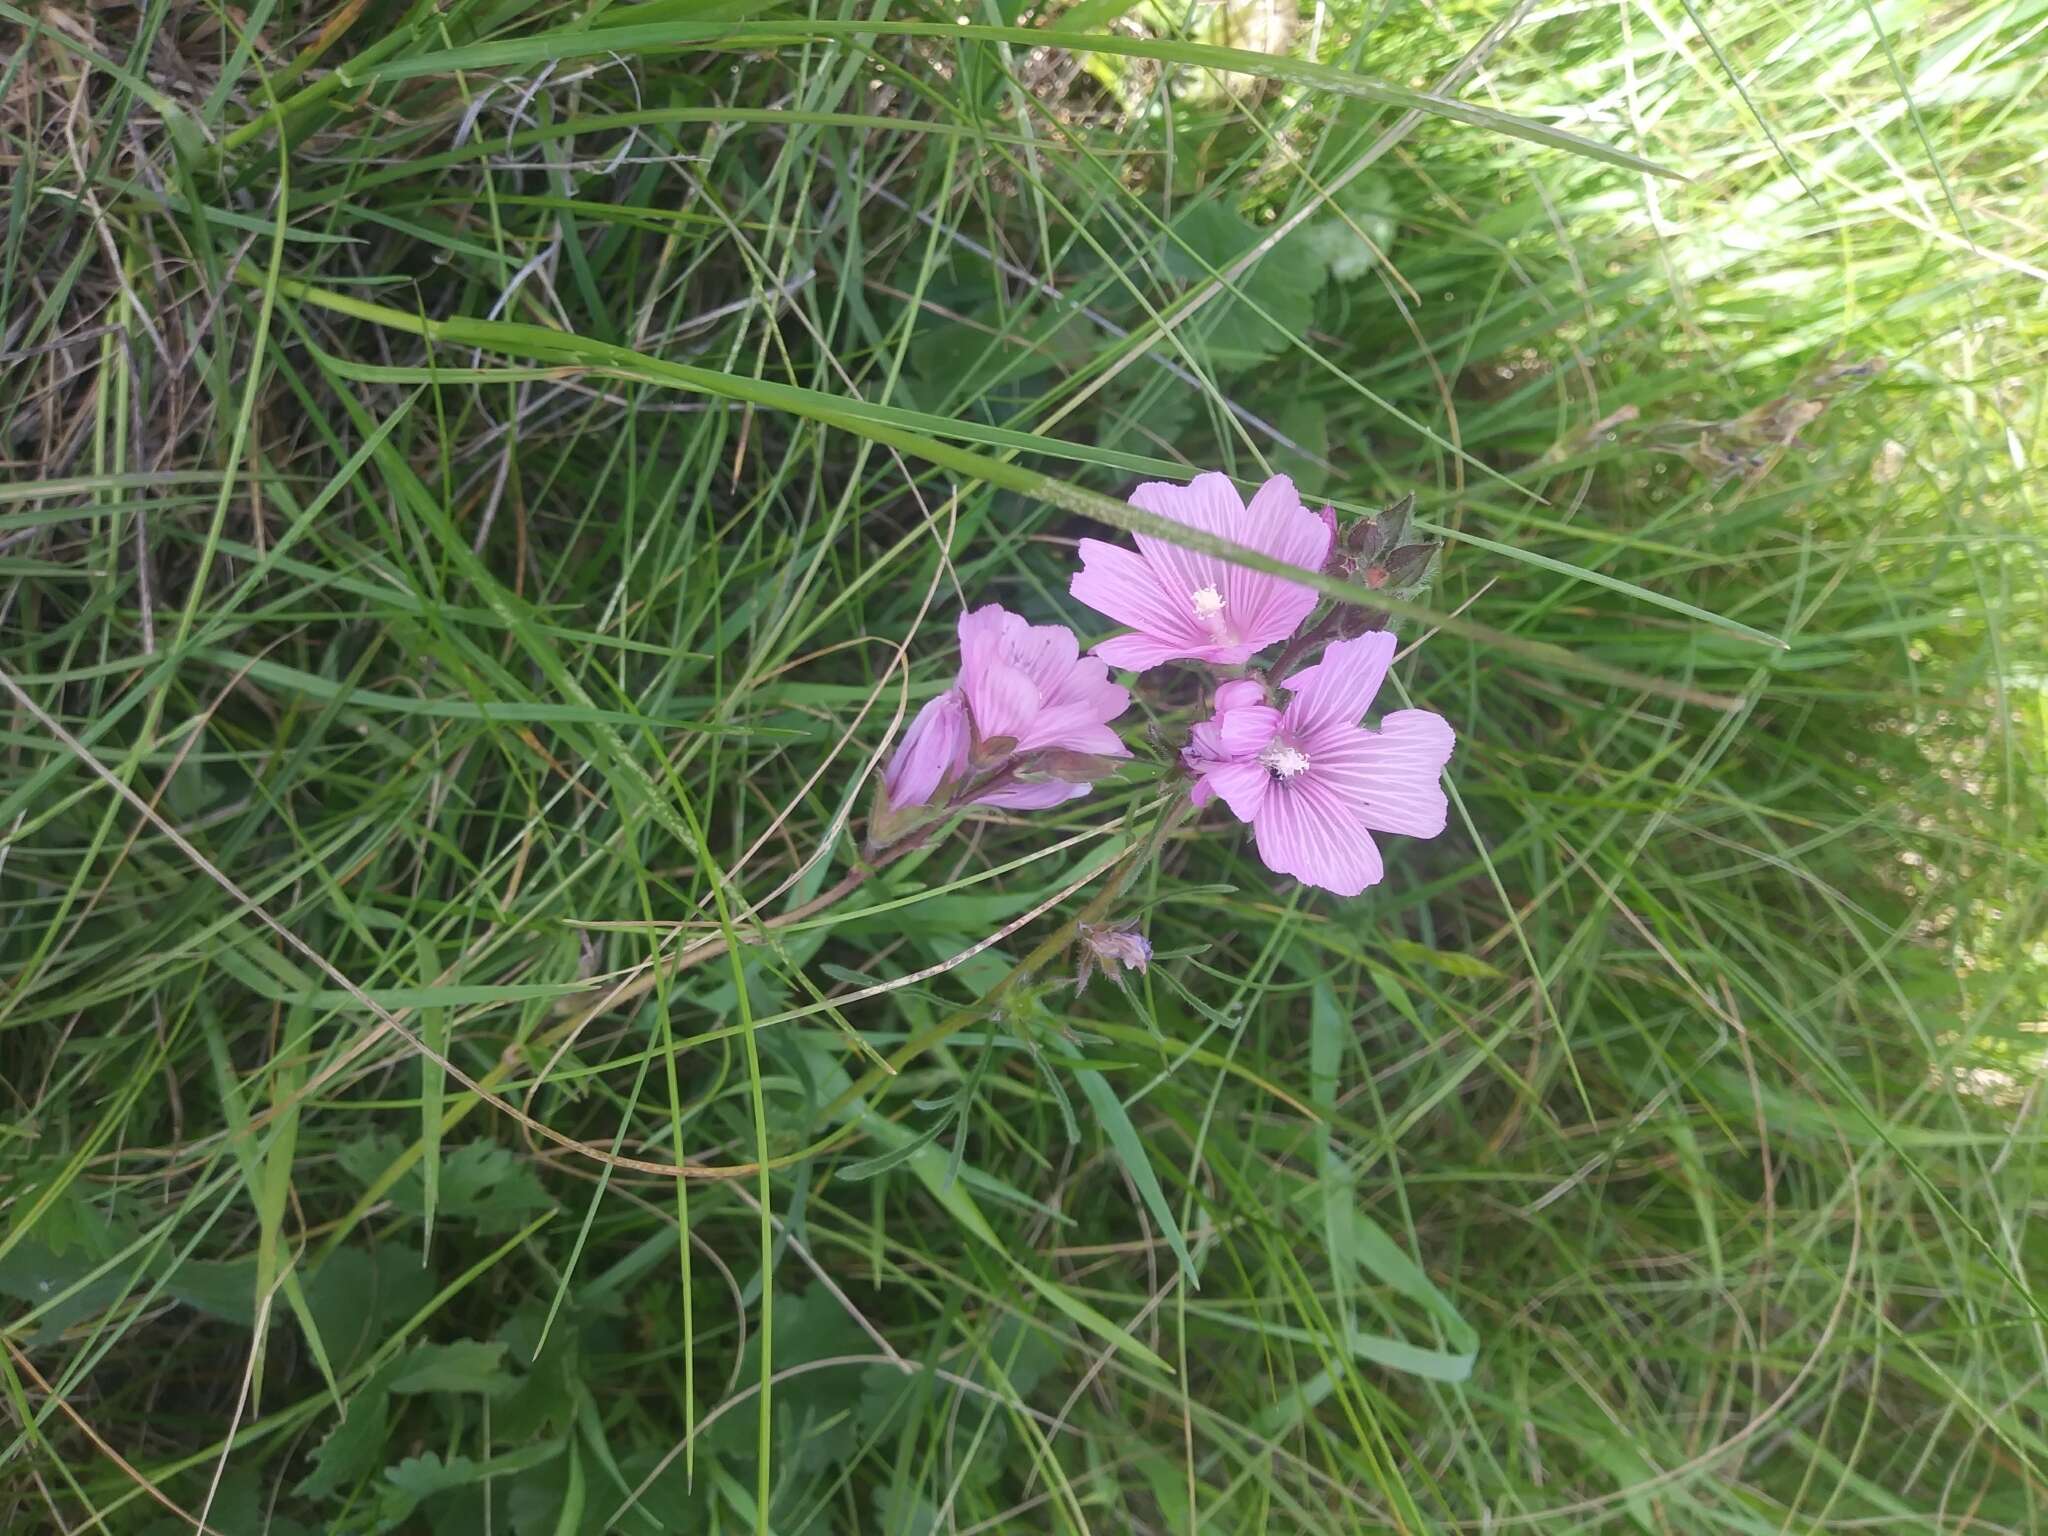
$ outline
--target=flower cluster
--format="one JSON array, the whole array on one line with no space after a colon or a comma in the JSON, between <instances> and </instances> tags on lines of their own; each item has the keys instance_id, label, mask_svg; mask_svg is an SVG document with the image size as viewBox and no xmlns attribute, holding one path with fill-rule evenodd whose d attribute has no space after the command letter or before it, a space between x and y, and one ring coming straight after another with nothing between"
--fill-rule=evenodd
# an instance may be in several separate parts
<instances>
[{"instance_id":1,"label":"flower cluster","mask_svg":"<svg viewBox=\"0 0 2048 1536\"><path fill-rule=\"evenodd\" d=\"M992 603L963 615L957 624L962 663L954 686L921 708L884 773L881 803L871 818L869 842L885 846L928 818L916 814L925 807L948 809L976 804L1026 810L1047 808L1079 795L1131 753L1108 722L1122 714L1132 701L1128 690L1109 681L1105 661L1080 655L1077 637L1062 625L1034 625Z\"/></svg>"},{"instance_id":2,"label":"flower cluster","mask_svg":"<svg viewBox=\"0 0 2048 1536\"><path fill-rule=\"evenodd\" d=\"M1356 895L1384 875L1374 832L1432 837L1444 829L1448 807L1439 777L1455 746L1452 728L1432 711L1395 709L1369 730L1362 723L1394 658L1395 642L1367 594L1412 585L1426 570L1435 547L1404 541L1407 503L1339 533L1333 514L1308 512L1288 478L1270 478L1246 504L1228 478L1210 472L1186 486L1149 482L1131 494L1132 506L1312 574L1324 572L1361 588L1359 602L1337 605L1318 625L1306 627L1320 600L1314 587L1149 535L1135 535L1135 548L1084 538L1070 592L1077 600L1131 629L1082 654L1071 630L1032 625L996 605L976 609L960 619L961 669L954 688L923 706L885 772L869 843L883 847L967 804L1038 810L1082 794L1130 753L1109 724L1128 708L1131 694L1108 678L1109 666L1139 671L1171 662L1201 662L1219 676L1207 718L1193 725L1181 757L1197 808L1218 800L1251 829L1266 867L1341 895ZM1278 645L1281 654L1265 671L1249 668L1256 654ZM1319 645L1321 657L1295 667Z\"/></svg>"}]
</instances>

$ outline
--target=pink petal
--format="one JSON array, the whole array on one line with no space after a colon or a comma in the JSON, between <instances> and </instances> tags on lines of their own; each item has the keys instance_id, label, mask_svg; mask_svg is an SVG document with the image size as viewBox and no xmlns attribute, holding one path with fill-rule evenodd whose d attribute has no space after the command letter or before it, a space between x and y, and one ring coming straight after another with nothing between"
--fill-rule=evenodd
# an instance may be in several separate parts
<instances>
[{"instance_id":1,"label":"pink petal","mask_svg":"<svg viewBox=\"0 0 2048 1536\"><path fill-rule=\"evenodd\" d=\"M927 803L948 774L965 771L969 740L968 717L964 698L957 687L927 702L916 715L884 772L884 787L891 810Z\"/></svg>"},{"instance_id":2,"label":"pink petal","mask_svg":"<svg viewBox=\"0 0 2048 1536\"><path fill-rule=\"evenodd\" d=\"M1454 747L1454 733L1444 718L1425 710L1404 710L1387 714L1377 731L1352 728L1333 729L1315 738L1310 750L1313 777L1342 797L1364 824L1372 829L1430 838L1445 830L1448 808L1440 777Z\"/></svg>"},{"instance_id":3,"label":"pink petal","mask_svg":"<svg viewBox=\"0 0 2048 1536\"><path fill-rule=\"evenodd\" d=\"M1199 658L1199 648L1183 643L1163 641L1141 632L1113 637L1093 647L1093 654L1112 667L1133 671L1143 671L1170 661L1186 658Z\"/></svg>"},{"instance_id":4,"label":"pink petal","mask_svg":"<svg viewBox=\"0 0 2048 1536\"><path fill-rule=\"evenodd\" d=\"M1022 738L1031 728L1040 714L1042 701L1038 691L1027 675L1020 670L997 662L985 666L978 679L969 679L963 667L963 685L980 739L986 741L1001 737Z\"/></svg>"},{"instance_id":5,"label":"pink petal","mask_svg":"<svg viewBox=\"0 0 2048 1536\"><path fill-rule=\"evenodd\" d=\"M1196 809L1205 808L1215 797L1215 793L1206 776L1198 776L1190 788L1190 801Z\"/></svg>"},{"instance_id":6,"label":"pink petal","mask_svg":"<svg viewBox=\"0 0 2048 1536\"><path fill-rule=\"evenodd\" d=\"M1327 787L1306 776L1284 786L1276 785L1266 797L1254 822L1255 844L1266 867L1343 896L1354 896L1383 878L1383 864L1368 829Z\"/></svg>"},{"instance_id":7,"label":"pink petal","mask_svg":"<svg viewBox=\"0 0 2048 1536\"><path fill-rule=\"evenodd\" d=\"M1128 691L1110 684L1098 689L1072 690L1064 703L1041 697L1039 710L1026 729L1018 733L1018 751L1031 751L1047 747L1060 747L1078 751L1126 754L1119 738L1106 722L1123 713L1130 703Z\"/></svg>"},{"instance_id":8,"label":"pink petal","mask_svg":"<svg viewBox=\"0 0 2048 1536\"><path fill-rule=\"evenodd\" d=\"M1079 658L1079 642L1071 630L1059 625L1032 625L1015 615L1007 615L1008 620L999 640L999 655L1002 662L1025 673L1049 702L1067 682Z\"/></svg>"},{"instance_id":9,"label":"pink petal","mask_svg":"<svg viewBox=\"0 0 2048 1536\"><path fill-rule=\"evenodd\" d=\"M1056 673L1033 677L1041 692L1045 716L1035 734L1045 737L1034 745L1068 745L1080 750L1096 750L1066 738L1072 730L1100 731L1103 723L1122 714L1132 702L1128 690L1109 681L1107 665L1098 658L1076 658L1077 639L1062 627L1056 631L1065 640L1056 653L1067 658Z\"/></svg>"},{"instance_id":10,"label":"pink petal","mask_svg":"<svg viewBox=\"0 0 2048 1536\"><path fill-rule=\"evenodd\" d=\"M1261 765L1249 761L1225 763L1211 768L1203 775L1203 781L1229 805L1234 815L1241 821L1254 822L1271 799L1275 798L1272 775Z\"/></svg>"},{"instance_id":11,"label":"pink petal","mask_svg":"<svg viewBox=\"0 0 2048 1536\"><path fill-rule=\"evenodd\" d=\"M1223 474L1211 472L1198 475L1187 487L1159 481L1142 484L1127 498L1135 507L1220 538L1242 541L1245 506L1234 485ZM1208 586L1227 596L1228 567L1216 557L1143 533L1133 535L1141 555L1158 576L1168 600L1181 608L1196 635L1207 637L1192 617L1192 594Z\"/></svg>"},{"instance_id":12,"label":"pink petal","mask_svg":"<svg viewBox=\"0 0 2048 1536\"><path fill-rule=\"evenodd\" d=\"M1214 698L1214 710L1219 713L1249 705L1263 705L1266 701L1266 690L1264 685L1256 679L1244 678L1222 683L1216 690Z\"/></svg>"},{"instance_id":13,"label":"pink petal","mask_svg":"<svg viewBox=\"0 0 2048 1536\"><path fill-rule=\"evenodd\" d=\"M1129 691L1111 682L1104 661L1080 657L1078 639L1065 626L1032 624L992 603L962 615L958 625L962 656L959 689L982 743L1008 737L1015 753L1055 748L1115 757L1129 757L1128 749L1107 722L1130 707ZM1042 785L1013 787L980 797L982 802L1037 809L1086 792L1087 786L1061 785L1055 794Z\"/></svg>"},{"instance_id":14,"label":"pink petal","mask_svg":"<svg viewBox=\"0 0 2048 1536\"><path fill-rule=\"evenodd\" d=\"M1010 625L1023 622L998 604L987 604L961 615L956 626L961 652L960 683L971 699L980 687L983 678L1000 657L1003 636Z\"/></svg>"},{"instance_id":15,"label":"pink petal","mask_svg":"<svg viewBox=\"0 0 2048 1536\"><path fill-rule=\"evenodd\" d=\"M1127 636L1097 648L1097 654L1120 666L1143 667L1174 659L1197 659L1217 665L1238 665L1262 648L1292 634L1317 604L1313 589L1150 534L1137 534L1137 555L1097 540L1081 541L1083 568L1072 580L1070 591L1079 600L1139 631L1142 645ZM1227 476L1206 472L1185 486L1153 481L1136 487L1129 498L1133 507L1309 570L1320 569L1329 548L1331 527L1302 507L1292 483L1283 476L1265 482L1248 508Z\"/></svg>"},{"instance_id":16,"label":"pink petal","mask_svg":"<svg viewBox=\"0 0 2048 1536\"><path fill-rule=\"evenodd\" d=\"M1192 590L1169 594L1153 566L1131 550L1096 539L1082 539L1078 547L1083 566L1070 580L1071 596L1115 621L1155 638L1199 646L1209 639L1194 618L1190 598Z\"/></svg>"},{"instance_id":17,"label":"pink petal","mask_svg":"<svg viewBox=\"0 0 2048 1536\"><path fill-rule=\"evenodd\" d=\"M1187 485L1164 481L1140 483L1127 499L1135 507L1221 537L1232 537L1232 529L1244 518L1246 508L1242 497L1229 477L1213 470L1196 475Z\"/></svg>"},{"instance_id":18,"label":"pink petal","mask_svg":"<svg viewBox=\"0 0 2048 1536\"><path fill-rule=\"evenodd\" d=\"M1217 740L1223 756L1229 759L1253 758L1270 743L1280 727L1282 716L1280 710L1258 703L1230 710L1217 717Z\"/></svg>"},{"instance_id":19,"label":"pink petal","mask_svg":"<svg viewBox=\"0 0 2048 1536\"><path fill-rule=\"evenodd\" d=\"M1326 560L1332 536L1332 528L1302 506L1292 481L1283 475L1265 481L1234 528L1226 535L1267 555L1311 571L1319 571ZM1320 600L1314 589L1261 571L1233 564L1228 568L1227 607L1239 634L1257 649L1292 636Z\"/></svg>"},{"instance_id":20,"label":"pink petal","mask_svg":"<svg viewBox=\"0 0 2048 1536\"><path fill-rule=\"evenodd\" d=\"M1078 706L1065 711L1042 713L1029 729L1018 738L1018 752L1029 752L1050 748L1122 758L1131 756L1130 752L1114 729L1101 721L1100 714Z\"/></svg>"},{"instance_id":21,"label":"pink petal","mask_svg":"<svg viewBox=\"0 0 2048 1536\"><path fill-rule=\"evenodd\" d=\"M1222 746L1219 721L1213 717L1211 720L1200 722L1191 727L1189 745L1184 750L1184 757L1198 761L1221 761L1228 757Z\"/></svg>"},{"instance_id":22,"label":"pink petal","mask_svg":"<svg viewBox=\"0 0 2048 1536\"><path fill-rule=\"evenodd\" d=\"M1045 809L1087 794L1091 786L1084 784L1070 784L1056 780L1033 783L1013 783L978 796L973 803L1020 810Z\"/></svg>"},{"instance_id":23,"label":"pink petal","mask_svg":"<svg viewBox=\"0 0 2048 1536\"><path fill-rule=\"evenodd\" d=\"M1294 735L1311 736L1332 725L1356 726L1378 692L1396 650L1396 639L1389 631L1378 632L1328 644L1319 663L1299 670L1283 681L1294 694L1286 710L1287 729Z\"/></svg>"}]
</instances>

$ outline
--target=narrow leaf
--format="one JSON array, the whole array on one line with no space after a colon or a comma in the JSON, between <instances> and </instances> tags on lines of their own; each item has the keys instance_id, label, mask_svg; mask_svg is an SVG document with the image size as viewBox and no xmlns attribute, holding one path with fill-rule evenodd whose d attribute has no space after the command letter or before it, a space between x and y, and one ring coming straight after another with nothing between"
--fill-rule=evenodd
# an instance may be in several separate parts
<instances>
[{"instance_id":1,"label":"narrow leaf","mask_svg":"<svg viewBox=\"0 0 2048 1536\"><path fill-rule=\"evenodd\" d=\"M1074 1072L1115 1153L1129 1173L1155 1222L1159 1225L1180 1264L1183 1275L1192 1288L1200 1289L1198 1272L1139 1135L1115 1089L1101 1073L1085 1069Z\"/></svg>"}]
</instances>

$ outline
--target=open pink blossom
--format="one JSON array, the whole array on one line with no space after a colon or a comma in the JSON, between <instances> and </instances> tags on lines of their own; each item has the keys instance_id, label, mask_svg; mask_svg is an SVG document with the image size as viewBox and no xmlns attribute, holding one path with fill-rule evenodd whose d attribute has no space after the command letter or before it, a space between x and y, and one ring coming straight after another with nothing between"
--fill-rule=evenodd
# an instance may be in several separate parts
<instances>
[{"instance_id":1,"label":"open pink blossom","mask_svg":"<svg viewBox=\"0 0 2048 1536\"><path fill-rule=\"evenodd\" d=\"M1129 691L1109 681L1105 662L1080 656L1076 635L1061 625L1036 626L992 603L962 615L957 628L963 657L955 686L920 709L884 773L884 788L891 811L929 803L943 786L980 785L968 802L1020 809L1044 808L1088 792L1089 783L1039 775L1071 771L1070 757L1123 758L1131 754L1108 723L1130 706Z\"/></svg>"},{"instance_id":2,"label":"open pink blossom","mask_svg":"<svg viewBox=\"0 0 2048 1536\"><path fill-rule=\"evenodd\" d=\"M1330 643L1319 662L1285 679L1292 696L1283 710L1266 705L1260 685L1247 679L1219 687L1215 715L1194 730L1183 760L1198 777L1192 796L1198 806L1220 796L1239 819L1252 825L1259 856L1269 869L1342 895L1355 895L1382 879L1383 864L1371 833L1377 831L1433 838L1447 825L1447 802L1439 777L1455 746L1452 727L1434 712L1412 709L1390 712L1373 731L1358 723L1377 694L1397 646L1389 632Z\"/></svg>"},{"instance_id":3,"label":"open pink blossom","mask_svg":"<svg viewBox=\"0 0 2048 1536\"><path fill-rule=\"evenodd\" d=\"M1083 568L1071 578L1074 598L1138 632L1105 640L1093 653L1113 665L1139 671L1177 658L1230 666L1243 663L1259 650L1293 635L1318 602L1313 588L1145 534L1136 534L1137 552L1099 540L1083 539L1078 546ZM1140 485L1129 497L1131 505L1313 572L1321 569L1331 545L1332 525L1304 508L1292 482L1282 475L1265 481L1247 506L1227 476L1205 472L1186 486L1157 481Z\"/></svg>"}]
</instances>

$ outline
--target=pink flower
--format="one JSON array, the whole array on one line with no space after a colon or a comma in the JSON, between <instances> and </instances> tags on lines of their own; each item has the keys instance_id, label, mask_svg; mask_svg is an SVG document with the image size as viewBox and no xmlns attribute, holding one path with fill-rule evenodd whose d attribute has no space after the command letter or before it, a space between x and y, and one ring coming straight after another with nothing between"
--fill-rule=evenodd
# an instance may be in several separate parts
<instances>
[{"instance_id":1,"label":"pink flower","mask_svg":"<svg viewBox=\"0 0 2048 1536\"><path fill-rule=\"evenodd\" d=\"M1222 665L1239 665L1260 649L1291 636L1318 603L1313 588L1139 533L1136 552L1100 540L1083 539L1078 547L1084 568L1073 576L1070 589L1076 599L1139 633L1114 637L1094 648L1094 654L1115 666L1139 670L1180 658ZM1206 472L1185 487L1163 482L1141 484L1129 497L1131 505L1314 572L1321 570L1330 546L1333 526L1304 508L1291 481L1283 475L1264 482L1247 507L1228 477Z\"/></svg>"},{"instance_id":2,"label":"pink flower","mask_svg":"<svg viewBox=\"0 0 2048 1536\"><path fill-rule=\"evenodd\" d=\"M1080 656L1076 635L1061 625L1036 626L992 603L961 616L957 628L963 657L955 686L920 709L884 773L884 789L890 811L930 803L942 786L979 785L967 802L1021 809L1044 808L1088 792L1089 783L1072 781L1089 766L1075 759L1129 757L1129 751L1108 723L1130 706L1129 691L1109 681L1105 662ZM1019 774L1062 774L1066 777L1022 778Z\"/></svg>"},{"instance_id":3,"label":"pink flower","mask_svg":"<svg viewBox=\"0 0 2048 1536\"><path fill-rule=\"evenodd\" d=\"M912 721L884 773L884 787L891 810L928 803L943 781L963 775L968 763L972 728L964 695L957 686L926 703Z\"/></svg>"},{"instance_id":4,"label":"pink flower","mask_svg":"<svg viewBox=\"0 0 2048 1536\"><path fill-rule=\"evenodd\" d=\"M1438 779L1455 746L1452 729L1443 718L1426 710L1394 710L1372 731L1357 723L1373 700L1393 659L1396 639L1388 632L1330 643L1319 662L1284 680L1293 696L1282 711L1264 703L1261 685L1246 679L1219 687L1212 719L1196 727L1183 760L1198 775L1192 797L1198 806L1220 796L1240 820L1252 824L1259 856L1269 869L1349 897L1380 881L1384 868L1372 831L1434 837L1447 825L1447 800Z\"/></svg>"},{"instance_id":5,"label":"pink flower","mask_svg":"<svg viewBox=\"0 0 2048 1536\"><path fill-rule=\"evenodd\" d=\"M1197 807L1206 806L1215 794L1206 781L1206 770L1253 755L1265 744L1275 712L1266 706L1266 686L1255 679L1239 679L1223 683L1215 690L1213 717L1192 727L1190 743L1183 753L1184 762L1199 775L1190 796Z\"/></svg>"}]
</instances>

